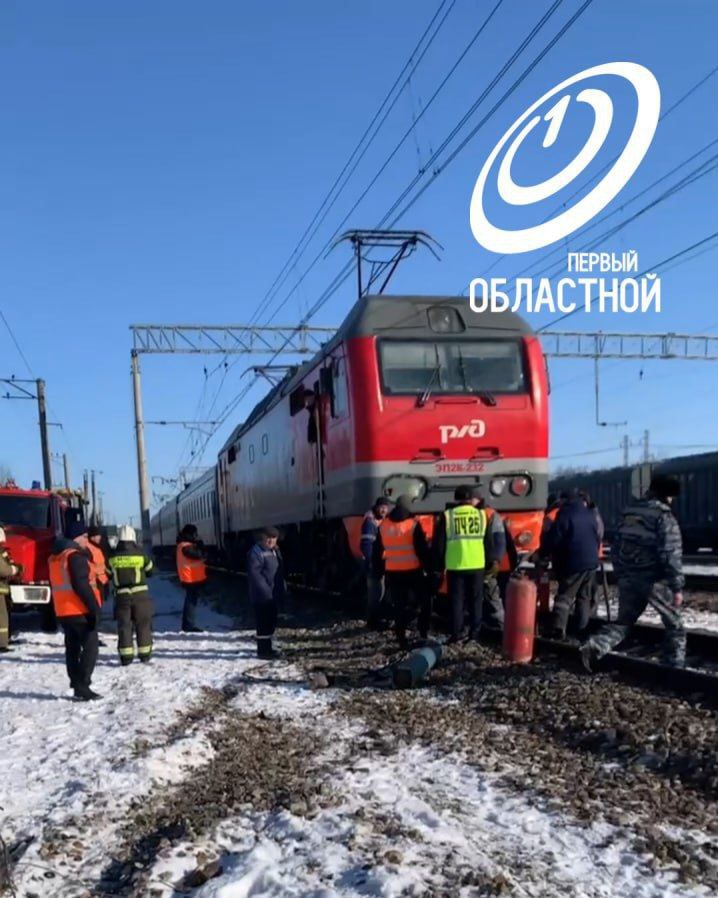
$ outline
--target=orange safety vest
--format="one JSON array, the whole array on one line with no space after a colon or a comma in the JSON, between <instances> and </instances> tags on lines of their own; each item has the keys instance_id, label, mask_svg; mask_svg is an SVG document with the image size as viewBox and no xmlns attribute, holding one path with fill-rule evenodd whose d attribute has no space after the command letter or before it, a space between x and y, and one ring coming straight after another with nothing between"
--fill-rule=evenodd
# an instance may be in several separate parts
<instances>
[{"instance_id":1,"label":"orange safety vest","mask_svg":"<svg viewBox=\"0 0 718 898\"><path fill-rule=\"evenodd\" d=\"M183 554L183 549L192 545L192 543L188 541L178 543L176 550L176 564L179 578L181 583L192 584L204 582L207 578L205 561L201 559L194 559L188 558Z\"/></svg>"},{"instance_id":2,"label":"orange safety vest","mask_svg":"<svg viewBox=\"0 0 718 898\"><path fill-rule=\"evenodd\" d=\"M88 542L88 549L92 555L91 570L91 583L94 576L95 581L103 585L107 583L109 579L106 570L105 556L101 548L91 542Z\"/></svg>"},{"instance_id":3,"label":"orange safety vest","mask_svg":"<svg viewBox=\"0 0 718 898\"><path fill-rule=\"evenodd\" d=\"M413 517L399 522L384 518L379 525L384 551L385 571L390 572L404 572L418 570L420 566L420 561L415 552L413 540L414 528L419 525Z\"/></svg>"},{"instance_id":4,"label":"orange safety vest","mask_svg":"<svg viewBox=\"0 0 718 898\"><path fill-rule=\"evenodd\" d=\"M508 549L508 541L511 537L506 531L507 548L503 555L499 561L499 572L509 573L512 569ZM488 524L490 524L494 514L499 514L493 507L485 506L484 509L487 515L487 529L489 529Z\"/></svg>"},{"instance_id":5,"label":"orange safety vest","mask_svg":"<svg viewBox=\"0 0 718 898\"><path fill-rule=\"evenodd\" d=\"M49 576L55 613L58 618L73 616L79 616L88 614L90 610L83 599L77 594L72 586L69 569L69 559L72 554L79 551L75 548L68 548L57 554L49 557L48 562ZM90 583L98 605L102 605L101 595L92 576L92 564L90 564Z\"/></svg>"}]
</instances>

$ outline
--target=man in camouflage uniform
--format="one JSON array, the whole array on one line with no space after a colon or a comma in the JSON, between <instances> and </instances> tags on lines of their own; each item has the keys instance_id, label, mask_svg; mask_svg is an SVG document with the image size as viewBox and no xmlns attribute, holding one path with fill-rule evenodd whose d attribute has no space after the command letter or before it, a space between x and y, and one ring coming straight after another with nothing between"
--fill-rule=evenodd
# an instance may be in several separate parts
<instances>
[{"instance_id":1,"label":"man in camouflage uniform","mask_svg":"<svg viewBox=\"0 0 718 898\"><path fill-rule=\"evenodd\" d=\"M680 609L683 601L682 541L679 525L671 510L671 502L680 489L677 479L668 475L656 474L652 479L649 490L644 498L635 500L623 510L612 555L619 588L619 610L616 622L605 625L581 647L581 656L584 666L590 671L592 661L600 658L625 639L633 626L648 605L652 606L660 616L665 628L663 655L665 662L677 667L685 665L686 637Z\"/></svg>"}]
</instances>

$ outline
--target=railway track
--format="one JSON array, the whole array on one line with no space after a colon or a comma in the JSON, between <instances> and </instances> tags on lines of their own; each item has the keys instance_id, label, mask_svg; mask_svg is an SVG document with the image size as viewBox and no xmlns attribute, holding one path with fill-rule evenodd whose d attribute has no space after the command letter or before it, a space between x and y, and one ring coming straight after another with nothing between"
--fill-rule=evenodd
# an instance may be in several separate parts
<instances>
[{"instance_id":1,"label":"railway track","mask_svg":"<svg viewBox=\"0 0 718 898\"><path fill-rule=\"evenodd\" d=\"M689 656L687 667L679 669L663 664L655 660L626 652L614 652L609 653L594 665L595 672L612 671L621 678L631 682L691 697L718 707L718 672L704 667L693 667ZM582 668L578 644L541 637L536 638L537 657L553 657L563 662L567 662L573 667Z\"/></svg>"},{"instance_id":2,"label":"railway track","mask_svg":"<svg viewBox=\"0 0 718 898\"><path fill-rule=\"evenodd\" d=\"M622 651L608 653L596 666L596 671L611 671L621 678L654 689L663 689L682 695L693 696L718 707L718 632L696 629L687 631L687 666L681 670L663 664L651 657L659 650L664 631L660 625L646 624L635 625ZM582 671L578 641L562 641L536 635L536 658L552 657ZM309 595L325 595L335 601L341 598L341 594L295 584L292 590L305 592ZM485 629L483 638L497 645L501 644L501 632ZM600 627L606 621L595 617L591 624L592 630ZM243 573L214 568L219 572L237 576ZM542 615L539 625L548 619Z\"/></svg>"}]
</instances>

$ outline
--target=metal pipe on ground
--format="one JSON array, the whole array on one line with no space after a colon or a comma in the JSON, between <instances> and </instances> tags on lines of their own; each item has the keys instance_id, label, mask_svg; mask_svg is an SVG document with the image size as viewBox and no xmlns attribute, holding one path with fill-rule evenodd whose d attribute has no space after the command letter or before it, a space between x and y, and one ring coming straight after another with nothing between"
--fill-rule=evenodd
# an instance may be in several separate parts
<instances>
[{"instance_id":1,"label":"metal pipe on ground","mask_svg":"<svg viewBox=\"0 0 718 898\"><path fill-rule=\"evenodd\" d=\"M442 652L442 646L438 643L432 643L412 651L409 656L395 666L393 672L393 681L396 688L403 689L413 688L420 685L430 671L434 668L441 658Z\"/></svg>"}]
</instances>

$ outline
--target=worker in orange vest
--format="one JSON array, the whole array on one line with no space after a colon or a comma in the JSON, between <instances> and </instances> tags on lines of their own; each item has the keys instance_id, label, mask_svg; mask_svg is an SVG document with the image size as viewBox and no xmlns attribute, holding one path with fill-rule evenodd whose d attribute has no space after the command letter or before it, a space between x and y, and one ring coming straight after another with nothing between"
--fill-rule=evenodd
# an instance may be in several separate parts
<instances>
[{"instance_id":1,"label":"worker in orange vest","mask_svg":"<svg viewBox=\"0 0 718 898\"><path fill-rule=\"evenodd\" d=\"M180 582L185 587L185 598L183 608L181 631L186 632L202 632L201 628L196 625L196 610L202 585L206 582L207 576L204 547L198 537L198 532L195 525L189 524L183 528L178 537L176 552L176 561L177 571Z\"/></svg>"},{"instance_id":2,"label":"worker in orange vest","mask_svg":"<svg viewBox=\"0 0 718 898\"><path fill-rule=\"evenodd\" d=\"M102 546L102 533L99 527L91 525L88 529L88 550L92 557L92 574L103 598L103 605L107 600L107 590L109 578L106 558Z\"/></svg>"},{"instance_id":3,"label":"worker in orange vest","mask_svg":"<svg viewBox=\"0 0 718 898\"><path fill-rule=\"evenodd\" d=\"M482 614L483 623L497 629L503 629L504 619L503 595L508 577L515 564L515 548L500 513L481 500L478 507L485 509L487 516L487 532L491 539L493 560L490 566L486 568L484 579L484 598Z\"/></svg>"},{"instance_id":4,"label":"worker in orange vest","mask_svg":"<svg viewBox=\"0 0 718 898\"><path fill-rule=\"evenodd\" d=\"M372 573L377 580L385 577L386 587L392 599L395 615L395 634L401 648L408 647L406 632L418 609L418 627L420 636L425 639L428 634L431 616L431 595L427 578L431 571L431 558L428 543L424 531L412 510L413 497L409 495L400 495L395 506L380 522L372 554Z\"/></svg>"},{"instance_id":5,"label":"worker in orange vest","mask_svg":"<svg viewBox=\"0 0 718 898\"><path fill-rule=\"evenodd\" d=\"M94 578L87 530L84 524L79 522L72 525L69 531L70 538L58 538L53 547L53 553L48 560L49 576L55 613L64 631L66 668L76 700L87 701L102 697L91 689L91 681L98 655L98 631L102 597Z\"/></svg>"}]
</instances>

